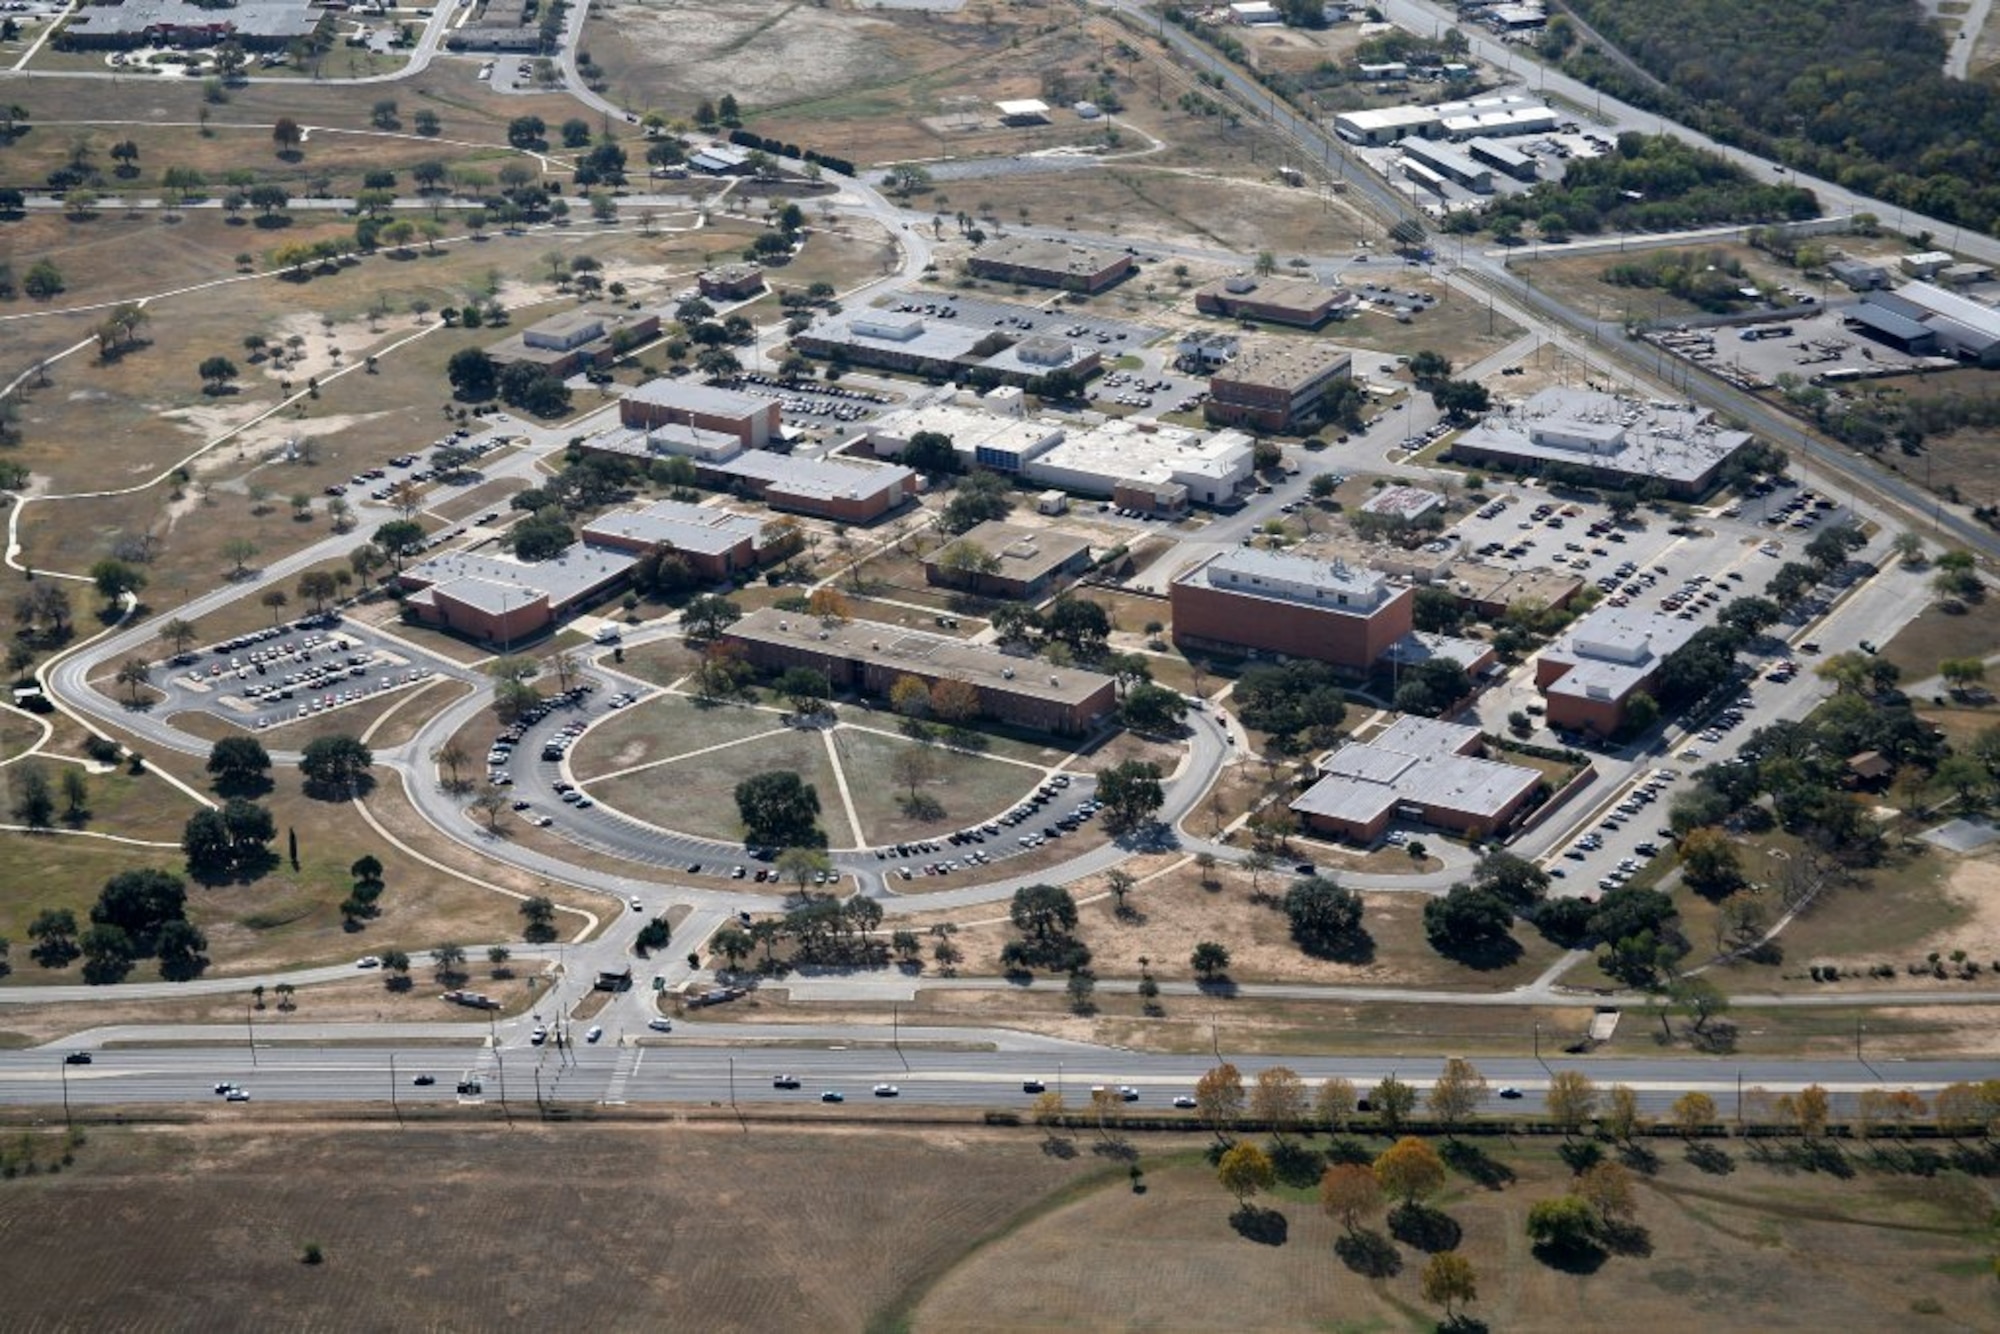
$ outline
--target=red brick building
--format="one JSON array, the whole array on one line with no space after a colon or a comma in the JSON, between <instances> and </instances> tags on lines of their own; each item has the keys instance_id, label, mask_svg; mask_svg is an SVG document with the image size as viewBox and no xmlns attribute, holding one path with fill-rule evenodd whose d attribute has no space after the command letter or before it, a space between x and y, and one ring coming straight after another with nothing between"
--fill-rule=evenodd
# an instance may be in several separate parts
<instances>
[{"instance_id":1,"label":"red brick building","mask_svg":"<svg viewBox=\"0 0 2000 1334\"><path fill-rule=\"evenodd\" d=\"M1173 637L1182 649L1218 649L1239 653L1249 650L1321 661L1358 673L1366 673L1413 625L1414 594L1409 588L1393 586L1381 572L1291 554L1244 548L1225 552L1176 577L1170 584Z\"/></svg>"}]
</instances>

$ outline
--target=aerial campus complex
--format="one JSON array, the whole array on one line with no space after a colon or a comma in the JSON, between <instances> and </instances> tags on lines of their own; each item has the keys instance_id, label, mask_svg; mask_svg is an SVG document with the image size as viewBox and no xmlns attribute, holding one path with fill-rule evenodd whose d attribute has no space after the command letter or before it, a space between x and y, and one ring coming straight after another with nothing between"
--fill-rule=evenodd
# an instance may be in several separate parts
<instances>
[{"instance_id":1,"label":"aerial campus complex","mask_svg":"<svg viewBox=\"0 0 2000 1334\"><path fill-rule=\"evenodd\" d=\"M1517 3L1035 7L483 0L444 4L18 0L0 14L0 475L7 513L9 697L0 720L0 1270L20 1328L708 1326L727 1329L1444 1329L1995 1327L2000 707L1990 689L2000 307L1990 145L1959 127L2000 116L1991 18L1845 0L1777 24L1766 0L1659 15L1635 0ZM1837 127L1765 96L1840 83L1964 112L1881 127L1856 92Z\"/></svg>"}]
</instances>

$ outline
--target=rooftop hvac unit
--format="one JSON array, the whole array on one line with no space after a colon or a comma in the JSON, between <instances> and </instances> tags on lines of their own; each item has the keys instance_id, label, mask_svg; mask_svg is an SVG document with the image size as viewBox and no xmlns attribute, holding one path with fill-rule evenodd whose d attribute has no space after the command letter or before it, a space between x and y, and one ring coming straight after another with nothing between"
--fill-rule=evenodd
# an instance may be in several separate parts
<instances>
[{"instance_id":1,"label":"rooftop hvac unit","mask_svg":"<svg viewBox=\"0 0 2000 1334\"><path fill-rule=\"evenodd\" d=\"M830 632L823 630L818 633L818 639L822 641L826 641L830 639Z\"/></svg>"},{"instance_id":2,"label":"rooftop hvac unit","mask_svg":"<svg viewBox=\"0 0 2000 1334\"><path fill-rule=\"evenodd\" d=\"M781 631L789 631L789 621L780 620L779 627Z\"/></svg>"},{"instance_id":3,"label":"rooftop hvac unit","mask_svg":"<svg viewBox=\"0 0 2000 1334\"><path fill-rule=\"evenodd\" d=\"M1014 676L1014 670L1010 667L1002 667L1001 672L1003 679L1011 680Z\"/></svg>"},{"instance_id":4,"label":"rooftop hvac unit","mask_svg":"<svg viewBox=\"0 0 2000 1334\"><path fill-rule=\"evenodd\" d=\"M1246 274L1233 274L1224 280L1225 290L1233 294L1246 294L1256 290L1257 284L1254 278Z\"/></svg>"},{"instance_id":5,"label":"rooftop hvac unit","mask_svg":"<svg viewBox=\"0 0 2000 1334\"><path fill-rule=\"evenodd\" d=\"M1059 685L1059 678L1052 673L1049 678L1049 684L1053 687Z\"/></svg>"}]
</instances>

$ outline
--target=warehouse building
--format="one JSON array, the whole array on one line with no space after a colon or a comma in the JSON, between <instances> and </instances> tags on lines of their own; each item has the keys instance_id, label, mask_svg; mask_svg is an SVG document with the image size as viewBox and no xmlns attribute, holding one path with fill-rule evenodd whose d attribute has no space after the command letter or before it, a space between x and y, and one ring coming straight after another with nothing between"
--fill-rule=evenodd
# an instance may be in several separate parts
<instances>
[{"instance_id":1,"label":"warehouse building","mask_svg":"<svg viewBox=\"0 0 2000 1334\"><path fill-rule=\"evenodd\" d=\"M1353 293L1338 287L1327 287L1309 279L1254 275L1238 273L1213 282L1196 291L1196 308L1203 313L1234 319L1262 321L1315 329L1335 316L1350 313L1357 303Z\"/></svg>"},{"instance_id":2,"label":"warehouse building","mask_svg":"<svg viewBox=\"0 0 2000 1334\"><path fill-rule=\"evenodd\" d=\"M1081 495L1110 498L1118 507L1159 514L1182 513L1192 504L1219 505L1231 502L1252 479L1254 442L1236 430L1208 434L1143 418L1109 419L1081 431L1066 430L1061 441L1025 463L1022 473L1029 481Z\"/></svg>"},{"instance_id":3,"label":"warehouse building","mask_svg":"<svg viewBox=\"0 0 2000 1334\"><path fill-rule=\"evenodd\" d=\"M1089 730L1116 709L1115 684L1111 676L1009 655L993 648L879 622L856 621L828 624L816 618L763 608L730 625L720 642L741 651L750 664L769 673L804 666L824 672L833 687L885 698L898 680L909 675L934 688L941 681L963 682L976 688L983 717L1069 736Z\"/></svg>"},{"instance_id":4,"label":"warehouse building","mask_svg":"<svg viewBox=\"0 0 2000 1334\"><path fill-rule=\"evenodd\" d=\"M1451 445L1450 459L1466 465L1532 472L1557 464L1583 470L1593 484L1632 489L1657 480L1676 498L1693 498L1712 488L1724 463L1752 439L1748 433L1719 427L1705 408L1633 399L1595 391L1552 386L1535 394L1524 405L1498 410L1461 434Z\"/></svg>"},{"instance_id":5,"label":"warehouse building","mask_svg":"<svg viewBox=\"0 0 2000 1334\"><path fill-rule=\"evenodd\" d=\"M982 596L1020 601L1037 601L1090 566L1090 548L1087 540L1054 530L988 520L930 552L922 560L928 583L965 590ZM957 552L977 553L978 564L960 562Z\"/></svg>"},{"instance_id":6,"label":"warehouse building","mask_svg":"<svg viewBox=\"0 0 2000 1334\"><path fill-rule=\"evenodd\" d=\"M1469 143L1467 150L1471 158L1503 172L1519 181L1532 182L1539 178L1539 165L1535 158L1503 142L1488 138L1476 138Z\"/></svg>"},{"instance_id":7,"label":"warehouse building","mask_svg":"<svg viewBox=\"0 0 2000 1334\"><path fill-rule=\"evenodd\" d=\"M969 257L968 266L975 276L996 281L1095 294L1113 286L1132 270L1131 257L1119 251L1028 236L1016 236L987 241Z\"/></svg>"},{"instance_id":8,"label":"warehouse building","mask_svg":"<svg viewBox=\"0 0 2000 1334\"><path fill-rule=\"evenodd\" d=\"M1320 407L1331 391L1350 378L1353 357L1346 349L1316 341L1290 340L1248 348L1211 376L1204 412L1211 423L1250 428L1271 433L1290 433L1308 428L1320 418Z\"/></svg>"},{"instance_id":9,"label":"warehouse building","mask_svg":"<svg viewBox=\"0 0 2000 1334\"><path fill-rule=\"evenodd\" d=\"M1383 572L1338 561L1324 562L1301 555L1249 548L1227 550L1175 577L1169 585L1174 643L1185 650L1215 649L1312 659L1363 675L1412 629L1414 594L1409 588L1394 586Z\"/></svg>"},{"instance_id":10,"label":"warehouse building","mask_svg":"<svg viewBox=\"0 0 2000 1334\"><path fill-rule=\"evenodd\" d=\"M1412 139L1404 142L1401 150L1407 159L1412 159L1452 182L1477 193L1491 193L1494 188L1491 169L1475 161L1465 152L1453 146L1422 139Z\"/></svg>"},{"instance_id":11,"label":"warehouse building","mask_svg":"<svg viewBox=\"0 0 2000 1334\"><path fill-rule=\"evenodd\" d=\"M677 425L734 436L743 448L764 449L782 434L780 406L776 400L681 379L659 377L633 389L620 402L620 421L628 428L643 429Z\"/></svg>"},{"instance_id":12,"label":"warehouse building","mask_svg":"<svg viewBox=\"0 0 2000 1334\"><path fill-rule=\"evenodd\" d=\"M1432 108L1417 106L1400 106L1338 113L1334 119L1334 130L1345 140L1361 146L1384 146L1396 143L1410 136L1428 133L1437 125L1440 118Z\"/></svg>"},{"instance_id":13,"label":"warehouse building","mask_svg":"<svg viewBox=\"0 0 2000 1334\"><path fill-rule=\"evenodd\" d=\"M931 432L949 438L964 470L978 467L1011 475L1021 475L1027 464L1061 442L1065 429L1058 423L999 414L983 407L978 397L962 393L958 401L888 411L869 424L865 438L870 449L880 458L900 458L913 438Z\"/></svg>"},{"instance_id":14,"label":"warehouse building","mask_svg":"<svg viewBox=\"0 0 2000 1334\"><path fill-rule=\"evenodd\" d=\"M661 325L657 313L594 309L579 309L548 317L488 348L489 358L503 365L522 363L534 364L563 379L584 369L606 366L617 356L656 337Z\"/></svg>"},{"instance_id":15,"label":"warehouse building","mask_svg":"<svg viewBox=\"0 0 2000 1334\"><path fill-rule=\"evenodd\" d=\"M1868 333L1914 355L1944 355L1984 368L2000 367L2000 310L1927 282L1909 282L1894 292L1872 291L1843 313L1847 319Z\"/></svg>"},{"instance_id":16,"label":"warehouse building","mask_svg":"<svg viewBox=\"0 0 2000 1334\"><path fill-rule=\"evenodd\" d=\"M1690 641L1700 628L1699 623L1638 608L1605 605L1586 614L1540 654L1536 666L1536 684L1545 696L1550 727L1608 738L1624 725L1632 697L1653 690L1662 661Z\"/></svg>"},{"instance_id":17,"label":"warehouse building","mask_svg":"<svg viewBox=\"0 0 2000 1334\"><path fill-rule=\"evenodd\" d=\"M1406 715L1370 741L1345 744L1318 761L1321 779L1289 806L1311 832L1367 845L1379 841L1394 821L1430 826L1466 838L1487 838L1505 830L1529 805L1544 780L1536 769L1484 759L1484 741L1478 728Z\"/></svg>"}]
</instances>

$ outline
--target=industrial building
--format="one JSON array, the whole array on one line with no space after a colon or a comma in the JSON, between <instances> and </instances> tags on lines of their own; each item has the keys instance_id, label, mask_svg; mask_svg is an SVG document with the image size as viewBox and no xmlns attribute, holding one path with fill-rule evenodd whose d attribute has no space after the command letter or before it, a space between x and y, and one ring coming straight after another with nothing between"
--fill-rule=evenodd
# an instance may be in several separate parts
<instances>
[{"instance_id":1,"label":"industrial building","mask_svg":"<svg viewBox=\"0 0 2000 1334\"><path fill-rule=\"evenodd\" d=\"M1552 386L1535 394L1523 405L1495 411L1460 435L1451 446L1450 459L1463 464L1530 472L1558 464L1584 470L1595 484L1633 489L1657 481L1675 498L1693 498L1709 490L1726 460L1751 441L1748 433L1719 427L1707 410L1692 405L1645 401L1594 391Z\"/></svg>"},{"instance_id":2,"label":"industrial building","mask_svg":"<svg viewBox=\"0 0 2000 1334\"><path fill-rule=\"evenodd\" d=\"M587 524L581 531L582 540L594 546L643 555L666 547L681 555L700 576L715 581L763 565L770 552L762 520L723 508L702 506L662 499L639 509L608 513Z\"/></svg>"},{"instance_id":3,"label":"industrial building","mask_svg":"<svg viewBox=\"0 0 2000 1334\"><path fill-rule=\"evenodd\" d=\"M1425 133L1437 125L1439 118L1433 108L1417 106L1399 106L1338 113L1334 119L1335 131L1345 140L1363 146L1384 146L1398 142L1409 136Z\"/></svg>"},{"instance_id":4,"label":"industrial building","mask_svg":"<svg viewBox=\"0 0 2000 1334\"><path fill-rule=\"evenodd\" d=\"M1441 512L1445 502L1442 494L1421 488L1399 485L1388 485L1374 492L1360 507L1360 512L1409 524Z\"/></svg>"},{"instance_id":5,"label":"industrial building","mask_svg":"<svg viewBox=\"0 0 2000 1334\"><path fill-rule=\"evenodd\" d=\"M1176 344L1176 364L1186 368L1201 370L1211 370L1222 365L1237 355L1242 342L1236 335L1206 330L1193 330L1181 335Z\"/></svg>"},{"instance_id":6,"label":"industrial building","mask_svg":"<svg viewBox=\"0 0 2000 1334\"><path fill-rule=\"evenodd\" d=\"M1325 286L1310 279L1255 275L1239 273L1211 282L1196 292L1196 308L1203 313L1235 319L1271 322L1310 329L1319 327L1337 314L1346 315L1356 306L1355 294L1342 288Z\"/></svg>"},{"instance_id":7,"label":"industrial building","mask_svg":"<svg viewBox=\"0 0 2000 1334\"><path fill-rule=\"evenodd\" d=\"M1605 605L1584 616L1541 653L1536 664L1536 685L1546 697L1549 726L1608 738L1623 726L1632 696L1652 689L1662 662L1689 641L1700 629L1699 623L1638 608Z\"/></svg>"},{"instance_id":8,"label":"industrial building","mask_svg":"<svg viewBox=\"0 0 2000 1334\"><path fill-rule=\"evenodd\" d=\"M868 524L898 508L918 491L917 475L903 466L838 459L807 459L761 451L747 451L722 464L697 466L707 484L731 487L778 509L852 525Z\"/></svg>"},{"instance_id":9,"label":"industrial building","mask_svg":"<svg viewBox=\"0 0 2000 1334\"><path fill-rule=\"evenodd\" d=\"M1404 141L1401 150L1406 160L1413 160L1455 184L1478 193L1491 193L1494 188L1491 169L1475 161L1465 152L1453 146L1419 138Z\"/></svg>"},{"instance_id":10,"label":"industrial building","mask_svg":"<svg viewBox=\"0 0 2000 1334\"><path fill-rule=\"evenodd\" d=\"M982 596L1021 601L1038 601L1069 577L1082 573L1090 565L1090 549L1087 540L1052 529L1021 526L1000 521L987 521L931 551L922 561L928 583L965 590ZM957 548L979 553L980 561L975 565L959 563L950 554Z\"/></svg>"},{"instance_id":11,"label":"industrial building","mask_svg":"<svg viewBox=\"0 0 2000 1334\"><path fill-rule=\"evenodd\" d=\"M656 313L619 310L579 309L548 317L487 348L490 359L501 364L527 363L539 366L557 377L566 378L586 368L606 366L621 353L640 346L657 336L661 321Z\"/></svg>"},{"instance_id":12,"label":"industrial building","mask_svg":"<svg viewBox=\"0 0 2000 1334\"><path fill-rule=\"evenodd\" d=\"M745 448L762 449L781 436L781 410L776 400L681 379L660 377L634 388L620 401L620 420L627 428L642 429L678 425L731 435Z\"/></svg>"},{"instance_id":13,"label":"industrial building","mask_svg":"<svg viewBox=\"0 0 2000 1334\"><path fill-rule=\"evenodd\" d=\"M1526 182L1533 182L1539 178L1539 165L1535 158L1503 142L1489 138L1475 138L1468 143L1467 152L1472 159L1503 172L1515 179Z\"/></svg>"},{"instance_id":14,"label":"industrial building","mask_svg":"<svg viewBox=\"0 0 2000 1334\"><path fill-rule=\"evenodd\" d=\"M1011 127L1031 127L1049 123L1051 109L1048 104L1038 99L1013 99L997 101L993 104L1001 123Z\"/></svg>"},{"instance_id":15,"label":"industrial building","mask_svg":"<svg viewBox=\"0 0 2000 1334\"><path fill-rule=\"evenodd\" d=\"M1263 653L1321 661L1363 675L1412 629L1414 594L1409 588L1396 586L1379 570L1254 548L1227 550L1176 576L1169 585L1174 642L1185 651L1204 650Z\"/></svg>"},{"instance_id":16,"label":"industrial building","mask_svg":"<svg viewBox=\"0 0 2000 1334\"><path fill-rule=\"evenodd\" d=\"M952 378L980 372L1002 383L1025 387L1056 370L1066 370L1083 379L1097 372L1102 360L1099 349L1050 335L1011 336L996 329L967 326L944 319L931 320L914 313L865 308L820 315L807 329L794 337L791 345L805 355L933 378Z\"/></svg>"},{"instance_id":17,"label":"industrial building","mask_svg":"<svg viewBox=\"0 0 2000 1334\"><path fill-rule=\"evenodd\" d=\"M1350 142L1366 146L1386 146L1412 137L1467 139L1548 133L1560 127L1561 117L1543 102L1520 94L1503 94L1498 96L1423 106L1409 105L1338 113L1334 119L1334 131Z\"/></svg>"},{"instance_id":18,"label":"industrial building","mask_svg":"<svg viewBox=\"0 0 2000 1334\"><path fill-rule=\"evenodd\" d=\"M885 698L898 680L909 675L934 688L941 681L959 681L976 687L983 717L1065 735L1084 732L1111 713L1116 705L1114 679L1099 673L1009 655L994 648L880 622L854 621L830 624L810 616L763 608L730 625L720 642L741 651L746 661L761 670L777 672L799 666L822 671L834 687Z\"/></svg>"},{"instance_id":19,"label":"industrial building","mask_svg":"<svg viewBox=\"0 0 2000 1334\"><path fill-rule=\"evenodd\" d=\"M61 30L59 45L73 48L128 49L146 46L197 48L232 42L250 51L280 50L315 33L327 14L304 0L242 0L224 9L178 0L113 0L78 6Z\"/></svg>"},{"instance_id":20,"label":"industrial building","mask_svg":"<svg viewBox=\"0 0 2000 1334\"><path fill-rule=\"evenodd\" d=\"M1478 728L1406 715L1370 741L1346 744L1319 760L1320 781L1290 804L1309 831L1368 845L1379 840L1395 820L1425 825L1464 837L1488 838L1505 829L1526 807L1544 780L1539 770L1483 759L1484 742Z\"/></svg>"},{"instance_id":21,"label":"industrial building","mask_svg":"<svg viewBox=\"0 0 2000 1334\"><path fill-rule=\"evenodd\" d=\"M987 241L970 256L967 266L974 275L988 280L1094 294L1108 289L1129 274L1133 268L1130 256L1120 251L1028 236L1015 236Z\"/></svg>"},{"instance_id":22,"label":"industrial building","mask_svg":"<svg viewBox=\"0 0 2000 1334\"><path fill-rule=\"evenodd\" d=\"M1318 341L1290 340L1246 348L1239 356L1212 374L1204 410L1209 422L1275 433L1293 432L1309 428L1321 416L1319 409L1330 392L1350 377L1353 357L1346 349Z\"/></svg>"},{"instance_id":23,"label":"industrial building","mask_svg":"<svg viewBox=\"0 0 2000 1334\"><path fill-rule=\"evenodd\" d=\"M2000 367L2000 310L1926 282L1909 282L1893 292L1870 291L1859 302L1841 312L1848 321L1874 337L1912 355L1944 355L1985 368Z\"/></svg>"}]
</instances>

